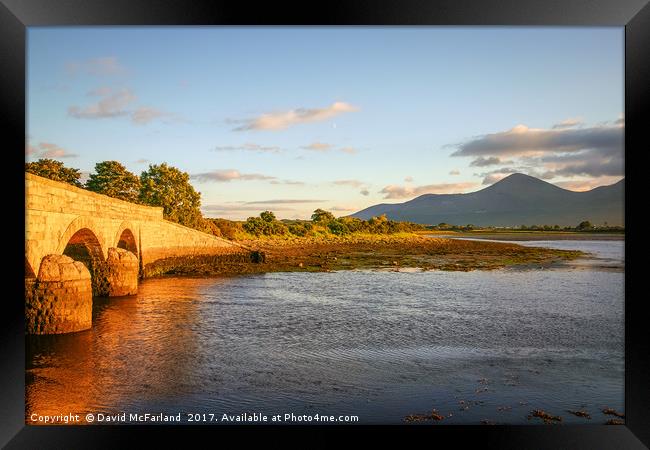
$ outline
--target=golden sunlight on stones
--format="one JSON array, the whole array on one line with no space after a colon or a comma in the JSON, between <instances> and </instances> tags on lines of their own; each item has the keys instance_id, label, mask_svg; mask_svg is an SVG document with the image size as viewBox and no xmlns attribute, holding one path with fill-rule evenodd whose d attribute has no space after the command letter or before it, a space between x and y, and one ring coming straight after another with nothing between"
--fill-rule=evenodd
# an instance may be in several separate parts
<instances>
[{"instance_id":1,"label":"golden sunlight on stones","mask_svg":"<svg viewBox=\"0 0 650 450\"><path fill-rule=\"evenodd\" d=\"M37 278L26 278L26 332L34 334L59 334L89 329L92 324L92 296L91 277L90 273L84 264L64 255L47 255L42 261Z\"/></svg>"},{"instance_id":2,"label":"golden sunlight on stones","mask_svg":"<svg viewBox=\"0 0 650 450\"><path fill-rule=\"evenodd\" d=\"M130 251L120 248L109 248L108 253L107 262L108 270L107 274L108 296L124 296L137 294L139 269L137 257Z\"/></svg>"}]
</instances>

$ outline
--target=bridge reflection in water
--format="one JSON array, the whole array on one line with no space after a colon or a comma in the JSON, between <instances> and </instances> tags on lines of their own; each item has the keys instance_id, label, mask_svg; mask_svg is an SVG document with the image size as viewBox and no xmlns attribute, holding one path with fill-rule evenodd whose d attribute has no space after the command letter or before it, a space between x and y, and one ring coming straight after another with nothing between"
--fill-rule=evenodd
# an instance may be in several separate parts
<instances>
[{"instance_id":1,"label":"bridge reflection in water","mask_svg":"<svg viewBox=\"0 0 650 450\"><path fill-rule=\"evenodd\" d=\"M94 324L92 329L75 333L59 335L26 335L26 423L32 423L30 417L33 412L42 415L79 414L83 417L86 413L151 412L145 409L139 410L139 405L152 405L158 401L197 393L187 392L188 386L196 384L189 379L200 370L195 365L202 363L197 353L197 346L201 345L200 330L205 326L198 312L197 303L201 297L201 282L214 286L218 279L205 280L170 278L141 283L139 296L96 300L93 309Z\"/></svg>"}]
</instances>

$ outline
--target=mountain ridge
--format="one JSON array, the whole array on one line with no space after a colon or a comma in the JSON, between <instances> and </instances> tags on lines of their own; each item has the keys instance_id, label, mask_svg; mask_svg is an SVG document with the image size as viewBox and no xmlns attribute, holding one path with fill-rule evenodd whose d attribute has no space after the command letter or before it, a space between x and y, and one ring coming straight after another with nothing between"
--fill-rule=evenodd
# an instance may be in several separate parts
<instances>
[{"instance_id":1,"label":"mountain ridge","mask_svg":"<svg viewBox=\"0 0 650 450\"><path fill-rule=\"evenodd\" d=\"M515 173L487 187L477 191L463 194L424 194L402 203L382 203L366 208L350 216L364 219L385 214L389 219L428 224L437 224L442 222L459 225L470 224L481 226L549 225L574 226L586 219L595 224L624 225L624 178L611 185L598 187L588 191L580 192L568 190L531 176L520 173Z\"/></svg>"}]
</instances>

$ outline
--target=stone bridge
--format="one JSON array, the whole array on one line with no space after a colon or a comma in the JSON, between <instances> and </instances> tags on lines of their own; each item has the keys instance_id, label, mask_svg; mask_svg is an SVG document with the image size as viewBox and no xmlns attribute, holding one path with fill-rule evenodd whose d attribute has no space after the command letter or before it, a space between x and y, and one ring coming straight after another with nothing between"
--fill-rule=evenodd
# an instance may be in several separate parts
<instances>
[{"instance_id":1,"label":"stone bridge","mask_svg":"<svg viewBox=\"0 0 650 450\"><path fill-rule=\"evenodd\" d=\"M156 261L171 258L201 255L222 255L232 258L250 259L249 250L232 242L164 220L162 208L138 205L30 174L25 173L26 225L25 250L26 291L26 320L28 333L42 334L71 332L91 328L92 296L108 297L137 294L138 279L148 274Z\"/></svg>"}]
</instances>

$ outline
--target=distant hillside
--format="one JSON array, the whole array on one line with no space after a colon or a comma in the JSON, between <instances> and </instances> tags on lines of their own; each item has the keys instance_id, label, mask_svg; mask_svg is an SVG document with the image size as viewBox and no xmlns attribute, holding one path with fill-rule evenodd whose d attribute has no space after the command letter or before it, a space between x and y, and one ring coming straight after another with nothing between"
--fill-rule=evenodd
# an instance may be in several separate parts
<instances>
[{"instance_id":1,"label":"distant hillside","mask_svg":"<svg viewBox=\"0 0 650 450\"><path fill-rule=\"evenodd\" d=\"M350 216L364 219L385 214L389 219L426 224L437 224L442 222L459 225L472 224L479 226L557 225L564 226L574 226L582 221L587 220L596 225L602 225L605 221L609 225L624 225L624 179L613 185L600 187L584 192L577 192L566 190L531 176L515 173L482 190L465 194L425 194L407 202L395 204L379 204L360 211Z\"/></svg>"}]
</instances>

